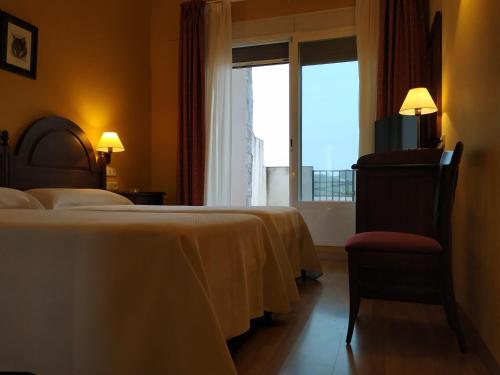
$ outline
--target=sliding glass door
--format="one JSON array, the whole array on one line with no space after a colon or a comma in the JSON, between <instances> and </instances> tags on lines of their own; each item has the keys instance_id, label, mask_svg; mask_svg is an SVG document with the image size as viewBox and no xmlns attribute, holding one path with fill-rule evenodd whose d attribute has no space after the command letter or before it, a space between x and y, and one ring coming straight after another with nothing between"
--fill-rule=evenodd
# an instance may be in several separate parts
<instances>
[{"instance_id":1,"label":"sliding glass door","mask_svg":"<svg viewBox=\"0 0 500 375\"><path fill-rule=\"evenodd\" d=\"M346 237L354 232L354 221L355 180L351 165L357 161L359 132L358 69L356 50L356 42L352 28L344 28L334 32L294 35L290 42L246 46L233 49L233 181L235 205L292 205L301 211L309 226L316 244L342 246Z\"/></svg>"},{"instance_id":2,"label":"sliding glass door","mask_svg":"<svg viewBox=\"0 0 500 375\"><path fill-rule=\"evenodd\" d=\"M341 246L347 236L354 231L355 178L351 166L356 162L358 155L359 129L359 90L356 42L351 30L342 30L344 32L293 37L290 59L291 65L291 159L290 189L291 204L297 207L303 214L310 227L316 244Z\"/></svg>"}]
</instances>

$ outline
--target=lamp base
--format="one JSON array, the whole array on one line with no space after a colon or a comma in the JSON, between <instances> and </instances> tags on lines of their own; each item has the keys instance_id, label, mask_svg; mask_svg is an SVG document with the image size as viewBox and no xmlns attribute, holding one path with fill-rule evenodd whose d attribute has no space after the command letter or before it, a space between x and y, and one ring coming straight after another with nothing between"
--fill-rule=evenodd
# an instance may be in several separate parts
<instances>
[{"instance_id":1,"label":"lamp base","mask_svg":"<svg viewBox=\"0 0 500 375\"><path fill-rule=\"evenodd\" d=\"M109 152L104 152L103 155L104 153L104 157L106 161L106 165L107 164L109 165L111 161L111 153Z\"/></svg>"},{"instance_id":2,"label":"lamp base","mask_svg":"<svg viewBox=\"0 0 500 375\"><path fill-rule=\"evenodd\" d=\"M416 114L416 131L417 145L417 149L420 149L422 145L421 144L421 133L420 124L421 116L420 114Z\"/></svg>"},{"instance_id":3,"label":"lamp base","mask_svg":"<svg viewBox=\"0 0 500 375\"><path fill-rule=\"evenodd\" d=\"M111 159L112 151L110 152L98 151L98 156L99 158L103 158L107 166L108 165L111 163Z\"/></svg>"}]
</instances>

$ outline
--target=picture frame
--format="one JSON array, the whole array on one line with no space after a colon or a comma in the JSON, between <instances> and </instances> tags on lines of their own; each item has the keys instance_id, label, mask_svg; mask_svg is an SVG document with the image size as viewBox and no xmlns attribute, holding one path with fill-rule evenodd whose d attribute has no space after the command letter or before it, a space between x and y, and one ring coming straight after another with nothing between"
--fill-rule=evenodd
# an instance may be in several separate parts
<instances>
[{"instance_id":1,"label":"picture frame","mask_svg":"<svg viewBox=\"0 0 500 375\"><path fill-rule=\"evenodd\" d=\"M37 67L38 28L20 19L0 10L0 69L15 73L32 79L36 79Z\"/></svg>"}]
</instances>

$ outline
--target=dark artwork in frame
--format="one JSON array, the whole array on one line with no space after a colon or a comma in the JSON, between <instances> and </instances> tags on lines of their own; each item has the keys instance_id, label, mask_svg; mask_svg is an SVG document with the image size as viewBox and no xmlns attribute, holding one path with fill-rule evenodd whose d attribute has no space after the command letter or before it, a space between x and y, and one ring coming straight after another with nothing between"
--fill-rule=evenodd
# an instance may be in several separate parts
<instances>
[{"instance_id":1,"label":"dark artwork in frame","mask_svg":"<svg viewBox=\"0 0 500 375\"><path fill-rule=\"evenodd\" d=\"M32 79L36 79L37 55L38 33L38 28L5 12L0 11L0 68L5 70L25 76Z\"/></svg>"}]
</instances>

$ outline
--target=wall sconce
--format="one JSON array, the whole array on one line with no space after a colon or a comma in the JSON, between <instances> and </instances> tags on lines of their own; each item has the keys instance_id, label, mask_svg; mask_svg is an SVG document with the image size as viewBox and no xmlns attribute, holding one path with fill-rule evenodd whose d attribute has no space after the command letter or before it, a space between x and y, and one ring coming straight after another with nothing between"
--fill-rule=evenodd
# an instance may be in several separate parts
<instances>
[{"instance_id":1,"label":"wall sconce","mask_svg":"<svg viewBox=\"0 0 500 375\"><path fill-rule=\"evenodd\" d=\"M417 147L420 148L421 147L420 124L420 115L430 114L439 111L431 96L428 90L423 87L416 88L410 89L403 103L399 112L402 115L412 115L416 116L417 126Z\"/></svg>"},{"instance_id":2,"label":"wall sconce","mask_svg":"<svg viewBox=\"0 0 500 375\"><path fill-rule=\"evenodd\" d=\"M103 133L97 145L96 150L102 152L108 166L111 162L111 157L113 152L121 152L126 151L117 133L115 132L103 132Z\"/></svg>"}]
</instances>

